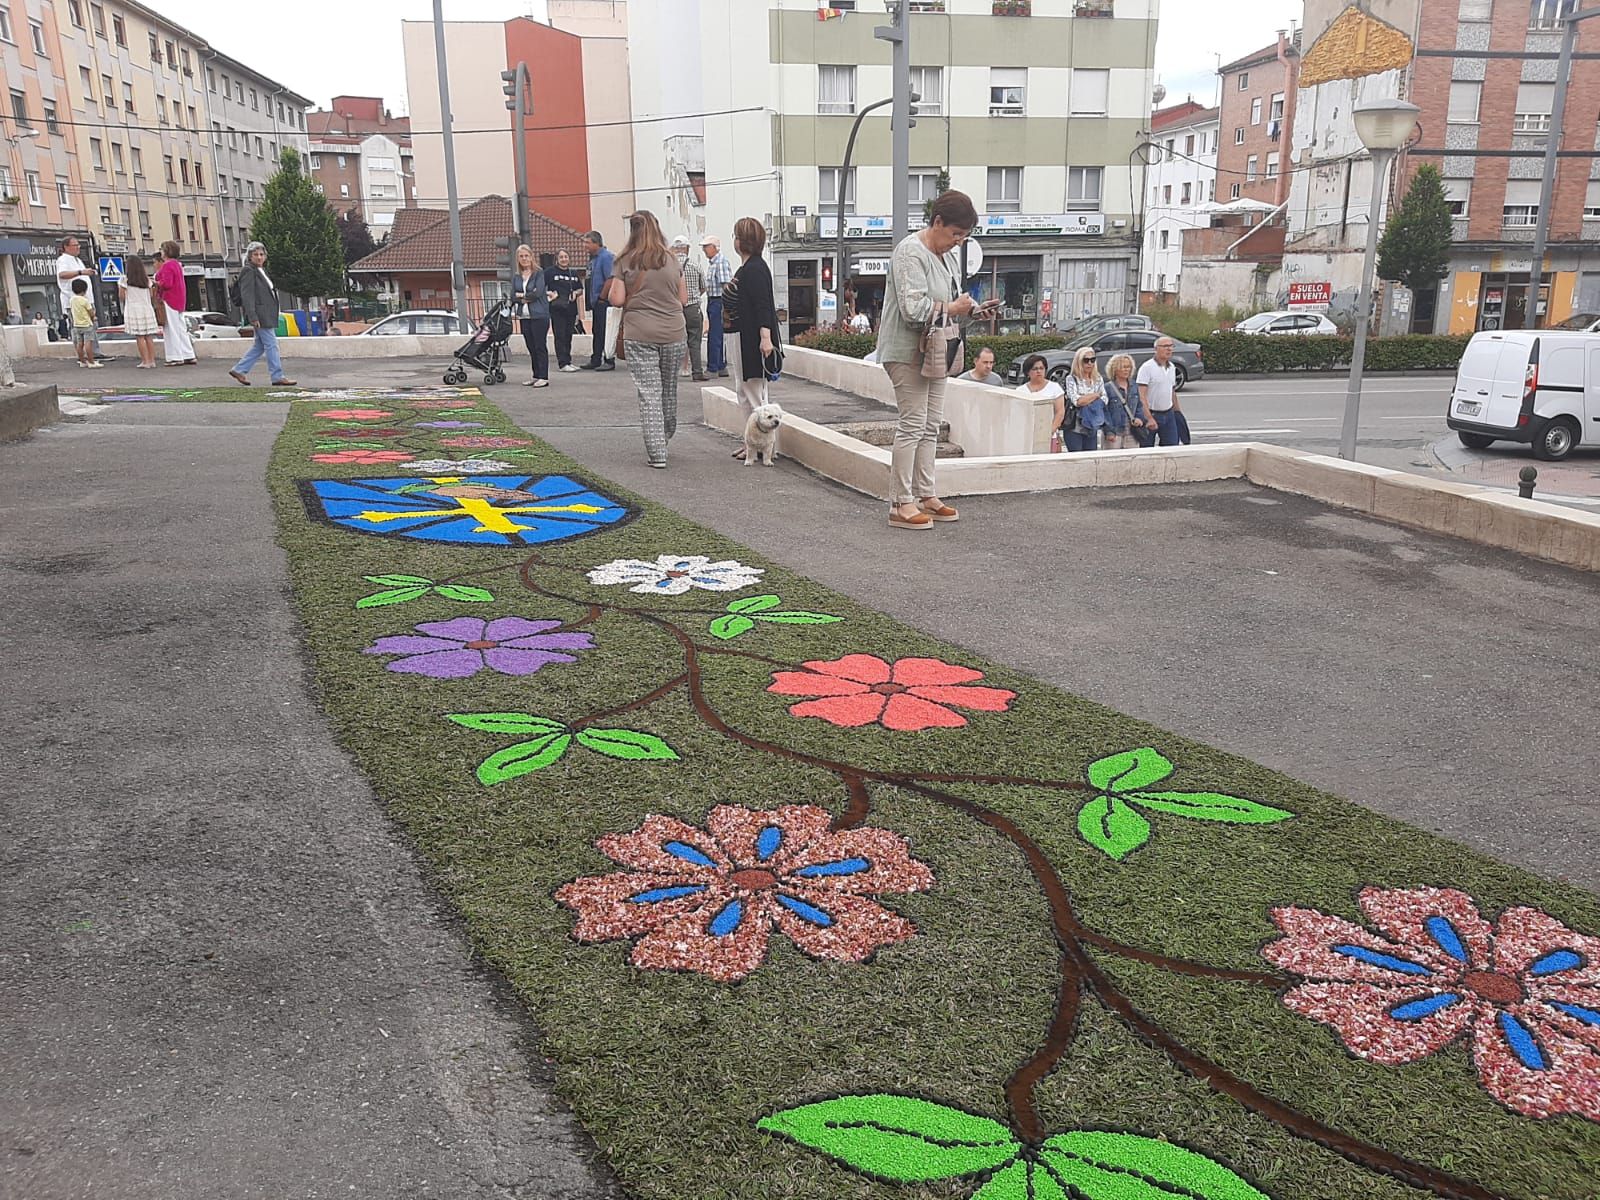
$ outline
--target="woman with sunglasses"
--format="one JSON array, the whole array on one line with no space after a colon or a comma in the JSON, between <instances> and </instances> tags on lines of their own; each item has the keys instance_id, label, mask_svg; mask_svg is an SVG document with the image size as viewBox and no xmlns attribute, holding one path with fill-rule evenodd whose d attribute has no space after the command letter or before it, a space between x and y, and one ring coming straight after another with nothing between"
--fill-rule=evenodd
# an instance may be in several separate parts
<instances>
[{"instance_id":1,"label":"woman with sunglasses","mask_svg":"<svg viewBox=\"0 0 1600 1200\"><path fill-rule=\"evenodd\" d=\"M1071 373L1066 381L1063 400L1058 401L1058 422L1063 432L1063 441L1068 452L1097 451L1100 430L1105 425L1106 413L1104 381L1098 370L1096 350L1089 345L1079 349L1074 357Z\"/></svg>"}]
</instances>

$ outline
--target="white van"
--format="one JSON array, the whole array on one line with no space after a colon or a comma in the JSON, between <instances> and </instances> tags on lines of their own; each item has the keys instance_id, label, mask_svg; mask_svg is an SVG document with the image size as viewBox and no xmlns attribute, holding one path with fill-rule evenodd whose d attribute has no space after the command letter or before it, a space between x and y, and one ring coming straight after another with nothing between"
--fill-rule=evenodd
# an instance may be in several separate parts
<instances>
[{"instance_id":1,"label":"white van","mask_svg":"<svg viewBox=\"0 0 1600 1200\"><path fill-rule=\"evenodd\" d=\"M1600 445L1600 336L1578 332L1522 330L1481 332L1473 336L1461 360L1447 415L1447 424L1467 447L1484 450L1497 440L1530 443L1536 458L1549 461L1563 460L1577 445Z\"/></svg>"}]
</instances>

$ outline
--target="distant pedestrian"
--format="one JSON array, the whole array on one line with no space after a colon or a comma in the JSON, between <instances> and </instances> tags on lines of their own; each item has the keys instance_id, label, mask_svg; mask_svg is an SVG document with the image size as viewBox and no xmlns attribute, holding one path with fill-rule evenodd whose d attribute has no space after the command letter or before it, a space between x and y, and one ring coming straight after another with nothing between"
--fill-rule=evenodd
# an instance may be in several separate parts
<instances>
[{"instance_id":1,"label":"distant pedestrian","mask_svg":"<svg viewBox=\"0 0 1600 1200\"><path fill-rule=\"evenodd\" d=\"M684 310L687 350L693 381L704 382L710 380L704 369L702 353L702 339L705 324L702 304L705 286L705 272L693 258L687 236L678 234L672 242L672 249L678 260L684 276L687 300Z\"/></svg>"},{"instance_id":2,"label":"distant pedestrian","mask_svg":"<svg viewBox=\"0 0 1600 1200\"><path fill-rule=\"evenodd\" d=\"M960 289L960 264L954 250L968 237L978 218L970 197L952 189L932 200L927 227L903 239L893 250L879 325L877 353L893 384L899 414L891 460L893 497L889 521L890 527L915 530L931 528L932 523L958 521L958 510L939 499L935 486L935 463L948 377L940 370L934 375L924 374L925 358L922 342L935 318L965 321L974 310L974 298Z\"/></svg>"},{"instance_id":3,"label":"distant pedestrian","mask_svg":"<svg viewBox=\"0 0 1600 1200\"><path fill-rule=\"evenodd\" d=\"M295 386L295 381L286 377L280 358L277 337L280 308L277 290L266 270L267 250L257 240L246 247L243 266L238 281L238 288L245 320L254 329L253 345L228 373L240 383L250 387L249 373L262 357L266 357L272 386Z\"/></svg>"},{"instance_id":4,"label":"distant pedestrian","mask_svg":"<svg viewBox=\"0 0 1600 1200\"><path fill-rule=\"evenodd\" d=\"M68 236L61 242L61 252L56 263L56 273L60 298L61 313L58 329L63 340L71 336L72 320L73 282L80 278L92 280L94 274L79 257L80 243L76 237Z\"/></svg>"},{"instance_id":5,"label":"distant pedestrian","mask_svg":"<svg viewBox=\"0 0 1600 1200\"><path fill-rule=\"evenodd\" d=\"M861 335L870 335L872 331L872 324L870 316L864 312L857 312L851 319L849 323L852 332Z\"/></svg>"},{"instance_id":6,"label":"distant pedestrian","mask_svg":"<svg viewBox=\"0 0 1600 1200\"><path fill-rule=\"evenodd\" d=\"M995 369L997 356L992 348L985 346L978 351L973 368L958 377L960 380L978 383L990 386L1004 386L1005 381Z\"/></svg>"},{"instance_id":7,"label":"distant pedestrian","mask_svg":"<svg viewBox=\"0 0 1600 1200\"><path fill-rule=\"evenodd\" d=\"M532 361L532 377L523 385L538 388L547 387L549 370L548 341L551 319L545 274L536 261L531 247L525 244L516 249L516 265L511 282L513 311L520 323L520 329Z\"/></svg>"},{"instance_id":8,"label":"distant pedestrian","mask_svg":"<svg viewBox=\"0 0 1600 1200\"><path fill-rule=\"evenodd\" d=\"M1061 449L1060 440L1064 421L1066 417L1065 392L1060 384L1049 378L1049 363L1042 354L1032 354L1025 359L1022 367L1024 382L1015 389L1016 394L1036 400L1053 402L1053 418L1052 453Z\"/></svg>"},{"instance_id":9,"label":"distant pedestrian","mask_svg":"<svg viewBox=\"0 0 1600 1200\"><path fill-rule=\"evenodd\" d=\"M615 256L604 245L603 236L597 231L590 231L585 238L591 255L587 291L587 296L591 315L590 330L593 346L590 359L581 369L606 371L615 369L615 359L604 357L608 305L607 298L607 285L614 272Z\"/></svg>"},{"instance_id":10,"label":"distant pedestrian","mask_svg":"<svg viewBox=\"0 0 1600 1200\"><path fill-rule=\"evenodd\" d=\"M1140 390L1132 357L1126 353L1114 355L1107 366L1105 385L1106 411L1103 444L1104 449L1134 448L1146 445L1147 430L1153 427Z\"/></svg>"},{"instance_id":11,"label":"distant pedestrian","mask_svg":"<svg viewBox=\"0 0 1600 1200\"><path fill-rule=\"evenodd\" d=\"M161 331L155 312L148 273L142 257L138 255L131 255L126 258L125 276L119 288L124 311L124 324L126 333L135 339L140 359L137 368L150 369L156 368L154 340Z\"/></svg>"},{"instance_id":12,"label":"distant pedestrian","mask_svg":"<svg viewBox=\"0 0 1600 1200\"><path fill-rule=\"evenodd\" d=\"M1068 452L1097 451L1100 431L1105 421L1104 381L1098 370L1096 350L1091 346L1083 346L1076 353L1064 389L1064 419L1061 425L1064 445Z\"/></svg>"},{"instance_id":13,"label":"distant pedestrian","mask_svg":"<svg viewBox=\"0 0 1600 1200\"><path fill-rule=\"evenodd\" d=\"M69 305L72 339L79 365L88 368L99 368L104 365L95 359L96 329L96 315L92 301L89 296L89 284L86 278L75 278L71 285L72 298Z\"/></svg>"},{"instance_id":14,"label":"distant pedestrian","mask_svg":"<svg viewBox=\"0 0 1600 1200\"><path fill-rule=\"evenodd\" d=\"M676 430L678 374L686 354L684 312L687 295L682 271L653 214L640 209L629 216L629 237L621 255L617 257L609 294L610 307L621 309L623 350L638 393L642 429L649 466L666 468L668 444Z\"/></svg>"},{"instance_id":15,"label":"distant pedestrian","mask_svg":"<svg viewBox=\"0 0 1600 1200\"><path fill-rule=\"evenodd\" d=\"M708 338L706 367L709 374L720 377L728 377L722 333L726 327L723 316L724 290L733 278L734 271L730 262L721 252L720 239L715 235L706 235L702 240L702 249L707 261L706 283Z\"/></svg>"},{"instance_id":16,"label":"distant pedestrian","mask_svg":"<svg viewBox=\"0 0 1600 1200\"><path fill-rule=\"evenodd\" d=\"M571 267L569 254L565 249L557 252L555 267L545 272L558 369L563 372L575 372L580 369L572 361L572 341L583 287L581 278Z\"/></svg>"},{"instance_id":17,"label":"distant pedestrian","mask_svg":"<svg viewBox=\"0 0 1600 1200\"><path fill-rule=\"evenodd\" d=\"M187 302L187 285L180 257L180 250L176 241L168 240L160 246L160 263L155 277L156 301L161 307L157 318L163 324L165 360L167 366L196 365L194 345L184 316Z\"/></svg>"},{"instance_id":18,"label":"distant pedestrian","mask_svg":"<svg viewBox=\"0 0 1600 1200\"><path fill-rule=\"evenodd\" d=\"M734 373L735 387L744 417L768 402L768 369L780 342L772 274L763 256L767 233L761 221L749 216L735 223L734 246L743 263L723 290L723 327L726 334L726 347ZM733 456L742 459L745 454L743 446Z\"/></svg>"},{"instance_id":19,"label":"distant pedestrian","mask_svg":"<svg viewBox=\"0 0 1600 1200\"><path fill-rule=\"evenodd\" d=\"M1171 362L1175 344L1173 338L1164 336L1155 341L1154 356L1139 369L1137 379L1150 415L1153 417L1161 446L1174 446L1182 443L1176 414L1180 411L1176 389L1176 372Z\"/></svg>"}]
</instances>

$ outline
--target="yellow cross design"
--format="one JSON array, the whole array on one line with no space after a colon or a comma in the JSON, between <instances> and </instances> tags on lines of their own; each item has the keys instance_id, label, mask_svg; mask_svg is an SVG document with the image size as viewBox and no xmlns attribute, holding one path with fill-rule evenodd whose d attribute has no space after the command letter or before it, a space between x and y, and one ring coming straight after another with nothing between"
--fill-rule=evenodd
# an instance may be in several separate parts
<instances>
[{"instance_id":1,"label":"yellow cross design","mask_svg":"<svg viewBox=\"0 0 1600 1200\"><path fill-rule=\"evenodd\" d=\"M530 530L532 526L522 525L510 519L512 515L542 513L574 513L592 516L607 510L590 504L552 505L532 505L502 508L497 508L490 501L476 498L460 498L455 500L454 507L403 512L367 511L356 514L358 519L376 523L382 523L396 520L432 517L471 517L480 522L472 532L491 532L504 535L510 535Z\"/></svg>"}]
</instances>

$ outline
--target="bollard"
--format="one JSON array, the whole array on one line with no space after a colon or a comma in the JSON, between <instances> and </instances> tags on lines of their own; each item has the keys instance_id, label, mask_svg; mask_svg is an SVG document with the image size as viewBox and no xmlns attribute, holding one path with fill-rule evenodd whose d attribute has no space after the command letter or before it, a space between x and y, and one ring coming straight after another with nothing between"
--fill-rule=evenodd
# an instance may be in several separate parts
<instances>
[{"instance_id":1,"label":"bollard","mask_svg":"<svg viewBox=\"0 0 1600 1200\"><path fill-rule=\"evenodd\" d=\"M1527 499L1533 499L1538 473L1537 469L1531 466L1526 466L1520 470L1518 490L1520 498Z\"/></svg>"}]
</instances>

